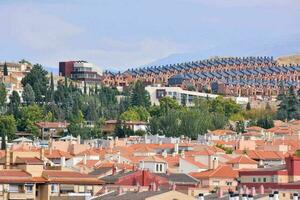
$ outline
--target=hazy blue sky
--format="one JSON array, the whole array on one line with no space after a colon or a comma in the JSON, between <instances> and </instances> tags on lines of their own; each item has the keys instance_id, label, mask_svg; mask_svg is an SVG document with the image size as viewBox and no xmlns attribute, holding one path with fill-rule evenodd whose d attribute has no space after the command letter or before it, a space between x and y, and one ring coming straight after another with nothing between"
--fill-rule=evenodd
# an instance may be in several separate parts
<instances>
[{"instance_id":1,"label":"hazy blue sky","mask_svg":"<svg viewBox=\"0 0 300 200\"><path fill-rule=\"evenodd\" d=\"M174 0L48 0L0 0L0 60L15 61L24 58L33 62L38 62L48 67L57 67L59 61L81 59L90 61L104 69L110 68L116 70L145 65L151 63L160 63L177 62L194 59L198 59L218 55L224 56L261 55L273 55L277 56L283 54L300 53L300 0Z\"/></svg>"}]
</instances>

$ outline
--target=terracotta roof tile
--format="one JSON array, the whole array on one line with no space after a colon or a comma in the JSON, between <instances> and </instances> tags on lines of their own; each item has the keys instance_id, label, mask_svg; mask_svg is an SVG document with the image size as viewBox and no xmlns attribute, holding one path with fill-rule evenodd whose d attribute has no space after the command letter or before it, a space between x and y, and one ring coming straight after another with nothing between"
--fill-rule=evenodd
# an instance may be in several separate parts
<instances>
[{"instance_id":1,"label":"terracotta roof tile","mask_svg":"<svg viewBox=\"0 0 300 200\"><path fill-rule=\"evenodd\" d=\"M210 178L237 178L238 176L238 171L234 170L229 166L225 165L222 165L213 170L209 170L201 172L196 172L190 173L191 176L197 179Z\"/></svg>"},{"instance_id":2,"label":"terracotta roof tile","mask_svg":"<svg viewBox=\"0 0 300 200\"><path fill-rule=\"evenodd\" d=\"M250 158L246 155L243 155L239 156L228 161L227 163L230 164L256 164L258 163L254 160Z\"/></svg>"}]
</instances>

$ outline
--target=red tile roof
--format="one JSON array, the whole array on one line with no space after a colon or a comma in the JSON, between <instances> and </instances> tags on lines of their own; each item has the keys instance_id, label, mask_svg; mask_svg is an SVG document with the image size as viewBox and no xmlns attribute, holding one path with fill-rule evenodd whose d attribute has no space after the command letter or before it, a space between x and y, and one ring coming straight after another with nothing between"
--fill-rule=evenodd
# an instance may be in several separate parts
<instances>
[{"instance_id":1,"label":"red tile roof","mask_svg":"<svg viewBox=\"0 0 300 200\"><path fill-rule=\"evenodd\" d=\"M207 169L208 167L202 163L200 162L195 161L193 157L187 157L183 158L180 158L190 163L195 166L199 167L200 168Z\"/></svg>"},{"instance_id":2,"label":"red tile roof","mask_svg":"<svg viewBox=\"0 0 300 200\"><path fill-rule=\"evenodd\" d=\"M42 165L45 163L42 160L36 157L17 157L16 160L15 164L16 162L16 164L20 164L35 165Z\"/></svg>"},{"instance_id":3,"label":"red tile roof","mask_svg":"<svg viewBox=\"0 0 300 200\"><path fill-rule=\"evenodd\" d=\"M43 173L43 177L47 179L48 182L55 183L74 184L86 184L90 185L99 184L103 184L104 182L90 175L84 174L77 172L69 171L51 170L44 170Z\"/></svg>"},{"instance_id":4,"label":"red tile roof","mask_svg":"<svg viewBox=\"0 0 300 200\"><path fill-rule=\"evenodd\" d=\"M45 157L47 157L49 159L55 159L59 158L64 157L67 159L71 158L73 156L68 152L63 151L55 149L53 150L46 150L45 153Z\"/></svg>"},{"instance_id":5,"label":"red tile roof","mask_svg":"<svg viewBox=\"0 0 300 200\"><path fill-rule=\"evenodd\" d=\"M228 161L227 163L230 164L256 164L258 163L254 160L250 158L246 155L243 155L239 156Z\"/></svg>"},{"instance_id":6,"label":"red tile roof","mask_svg":"<svg viewBox=\"0 0 300 200\"><path fill-rule=\"evenodd\" d=\"M190 173L191 176L197 179L215 178L237 178L238 176L238 171L232 169L232 167L226 165L222 165L213 170L209 170L201 172L196 172Z\"/></svg>"}]
</instances>

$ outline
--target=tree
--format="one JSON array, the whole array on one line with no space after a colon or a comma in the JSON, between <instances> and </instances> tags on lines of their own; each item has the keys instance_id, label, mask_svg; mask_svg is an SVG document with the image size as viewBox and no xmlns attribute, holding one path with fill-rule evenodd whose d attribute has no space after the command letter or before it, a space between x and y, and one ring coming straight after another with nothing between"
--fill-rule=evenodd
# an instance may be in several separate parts
<instances>
[{"instance_id":1,"label":"tree","mask_svg":"<svg viewBox=\"0 0 300 200\"><path fill-rule=\"evenodd\" d=\"M6 102L7 94L6 88L4 84L2 83L0 83L0 108L4 106Z\"/></svg>"},{"instance_id":2,"label":"tree","mask_svg":"<svg viewBox=\"0 0 300 200\"><path fill-rule=\"evenodd\" d=\"M126 121L140 121L140 117L138 113L134 110L132 109L130 109L126 111L120 115L120 119Z\"/></svg>"},{"instance_id":3,"label":"tree","mask_svg":"<svg viewBox=\"0 0 300 200\"><path fill-rule=\"evenodd\" d=\"M251 110L251 105L249 101L246 106L246 110Z\"/></svg>"},{"instance_id":4,"label":"tree","mask_svg":"<svg viewBox=\"0 0 300 200\"><path fill-rule=\"evenodd\" d=\"M276 114L277 118L277 119L284 120L300 119L300 103L297 97L293 87L290 87L288 93L284 95L281 95L279 100L280 100L279 108L278 109Z\"/></svg>"},{"instance_id":5,"label":"tree","mask_svg":"<svg viewBox=\"0 0 300 200\"><path fill-rule=\"evenodd\" d=\"M34 103L35 101L35 94L30 84L27 83L24 88L24 90L22 94L23 101L28 105L30 105Z\"/></svg>"},{"instance_id":6,"label":"tree","mask_svg":"<svg viewBox=\"0 0 300 200\"><path fill-rule=\"evenodd\" d=\"M3 68L3 74L4 76L8 76L8 69L7 64L5 61Z\"/></svg>"},{"instance_id":7,"label":"tree","mask_svg":"<svg viewBox=\"0 0 300 200\"><path fill-rule=\"evenodd\" d=\"M18 129L21 131L27 131L35 135L39 134L38 133L38 129L35 125L36 122L39 122L43 120L44 118L42 109L38 106L38 105L35 104L31 105L24 107L21 108L21 116L19 120L18 118Z\"/></svg>"},{"instance_id":8,"label":"tree","mask_svg":"<svg viewBox=\"0 0 300 200\"><path fill-rule=\"evenodd\" d=\"M159 100L160 104L160 107L163 112L168 112L168 110L173 109L177 110L180 109L181 106L180 106L176 100L170 97L164 97Z\"/></svg>"},{"instance_id":9,"label":"tree","mask_svg":"<svg viewBox=\"0 0 300 200\"><path fill-rule=\"evenodd\" d=\"M48 88L48 84L49 82L47 76L47 71L43 69L42 65L38 64L34 65L31 71L23 78L21 82L24 88L27 84L30 84L34 92L35 96L35 101L38 103L43 103L44 101L44 97L46 97L47 92Z\"/></svg>"},{"instance_id":10,"label":"tree","mask_svg":"<svg viewBox=\"0 0 300 200\"><path fill-rule=\"evenodd\" d=\"M265 129L268 129L274 127L274 122L272 117L270 116L266 116L264 117L263 117L257 120L257 126L261 127Z\"/></svg>"},{"instance_id":11,"label":"tree","mask_svg":"<svg viewBox=\"0 0 300 200\"><path fill-rule=\"evenodd\" d=\"M149 93L145 90L145 86L144 85L141 81L138 81L133 85L130 97L131 102L131 106L143 106L141 107L149 108L150 104L150 100Z\"/></svg>"},{"instance_id":12,"label":"tree","mask_svg":"<svg viewBox=\"0 0 300 200\"><path fill-rule=\"evenodd\" d=\"M238 121L236 124L236 131L238 134L246 132L245 131L245 125L244 121Z\"/></svg>"},{"instance_id":13,"label":"tree","mask_svg":"<svg viewBox=\"0 0 300 200\"><path fill-rule=\"evenodd\" d=\"M9 98L10 100L8 105L9 109L9 113L14 115L13 116L16 118L19 118L20 117L20 113L19 108L21 102L20 97L18 92L14 91L13 91Z\"/></svg>"},{"instance_id":14,"label":"tree","mask_svg":"<svg viewBox=\"0 0 300 200\"><path fill-rule=\"evenodd\" d=\"M2 139L2 144L1 149L5 149L6 143L5 139L7 135L8 139L10 139L14 137L16 130L16 123L14 117L11 115L1 115L0 118L0 131Z\"/></svg>"},{"instance_id":15,"label":"tree","mask_svg":"<svg viewBox=\"0 0 300 200\"><path fill-rule=\"evenodd\" d=\"M87 86L85 80L84 82L84 93L86 96L87 92Z\"/></svg>"}]
</instances>

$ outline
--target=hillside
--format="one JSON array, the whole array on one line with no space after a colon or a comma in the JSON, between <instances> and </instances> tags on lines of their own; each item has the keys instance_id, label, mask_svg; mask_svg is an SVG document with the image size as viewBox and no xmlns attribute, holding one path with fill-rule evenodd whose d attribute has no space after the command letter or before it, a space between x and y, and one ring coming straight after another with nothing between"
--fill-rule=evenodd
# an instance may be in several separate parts
<instances>
[{"instance_id":1,"label":"hillside","mask_svg":"<svg viewBox=\"0 0 300 200\"><path fill-rule=\"evenodd\" d=\"M300 64L300 54L296 55L286 56L279 57L277 58L277 62L280 64L291 64L289 63L294 64Z\"/></svg>"}]
</instances>

